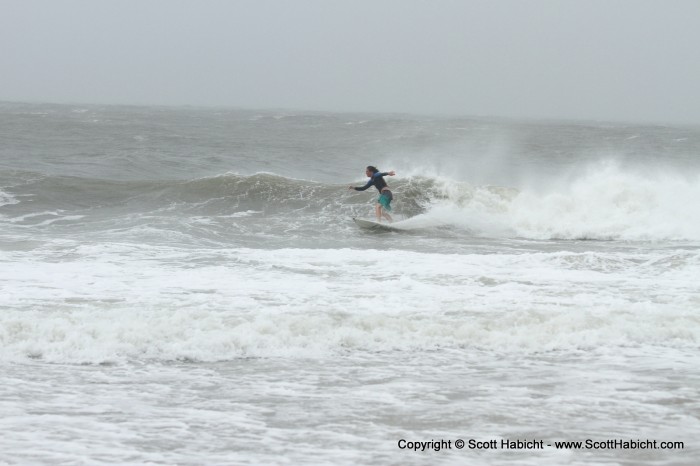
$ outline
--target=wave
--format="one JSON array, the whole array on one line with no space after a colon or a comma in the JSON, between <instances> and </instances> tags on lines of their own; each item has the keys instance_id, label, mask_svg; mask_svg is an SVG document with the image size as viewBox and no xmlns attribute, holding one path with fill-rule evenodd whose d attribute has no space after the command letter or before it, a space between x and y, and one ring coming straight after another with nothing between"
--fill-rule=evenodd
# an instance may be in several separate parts
<instances>
[{"instance_id":1,"label":"wave","mask_svg":"<svg viewBox=\"0 0 700 466\"><path fill-rule=\"evenodd\" d=\"M470 229L486 236L513 236L531 239L609 240L700 240L700 205L695 201L700 195L700 174L636 173L623 170L613 162L589 167L577 175L562 178L539 186L519 189L465 186L445 183L443 199L433 199L425 214L413 221L427 225L452 225Z\"/></svg>"},{"instance_id":2,"label":"wave","mask_svg":"<svg viewBox=\"0 0 700 466\"><path fill-rule=\"evenodd\" d=\"M623 170L614 164L593 165L579 173L520 188L504 186L474 185L438 176L415 176L390 180L395 199L396 212L408 219L402 222L403 229L441 229L447 227L486 237L517 237L529 239L604 240L700 240L700 206L694 201L700 197L700 174L636 173ZM81 215L80 209L118 208L123 213L154 212L204 218L211 216L245 218L248 213L289 218L326 216L333 219L355 215L359 211L366 212L376 194L374 189L363 192L347 191L347 184L324 183L290 178L270 173L248 175L226 174L191 180L156 181L113 181L73 177L28 175L13 186L3 188L0 200L5 200L3 209L17 208L19 213L26 216L28 207L33 212L60 210L67 215Z\"/></svg>"},{"instance_id":3,"label":"wave","mask_svg":"<svg viewBox=\"0 0 700 466\"><path fill-rule=\"evenodd\" d=\"M0 297L0 360L12 361L36 358L51 362L90 363L115 363L133 360L185 360L210 361L254 357L319 358L357 352L421 351L462 348L500 353L528 354L552 351L599 350L613 352L621 347L644 346L697 349L700 342L696 297L687 294L695 286L700 260L698 251L609 253L601 252L552 252L455 255L451 254L384 251L375 249L283 249L267 250L243 248L186 251L176 248L113 244L78 246L72 251L71 260L53 264L26 252L13 253L13 269L0 274L10 292Z\"/></svg>"},{"instance_id":4,"label":"wave","mask_svg":"<svg viewBox=\"0 0 700 466\"><path fill-rule=\"evenodd\" d=\"M303 209L319 212L329 205L340 206L366 204L369 195L376 196L376 190L360 193L347 190L347 184L323 183L286 177L270 173L259 173L252 175L226 174L190 180L150 181L119 181L80 177L52 176L23 172L20 177L15 173L12 177L15 181L11 193L2 193L9 201L22 197L37 210L73 209L117 206L128 206L137 211L151 210L176 205L187 213L200 215L250 211L273 213ZM439 183L431 179L410 179L394 184L402 194L401 202L406 211L414 214L420 212L430 199L440 195Z\"/></svg>"},{"instance_id":5,"label":"wave","mask_svg":"<svg viewBox=\"0 0 700 466\"><path fill-rule=\"evenodd\" d=\"M167 360L217 361L251 357L275 357L316 358L349 352L424 351L455 348L470 348L501 353L536 353L552 351L574 351L644 345L654 345L681 348L696 348L700 337L696 319L687 315L654 315L639 319L626 313L602 315L594 312L561 313L553 315L535 311L515 311L507 314L470 316L466 318L420 315L352 315L340 312L280 315L266 312L243 316L207 312L200 309L182 309L169 312L135 312L121 311L118 315L102 316L86 311L74 311L67 315L37 311L7 312L1 316L3 349L0 360L17 361L32 359L64 363L116 363L132 360Z\"/></svg>"}]
</instances>

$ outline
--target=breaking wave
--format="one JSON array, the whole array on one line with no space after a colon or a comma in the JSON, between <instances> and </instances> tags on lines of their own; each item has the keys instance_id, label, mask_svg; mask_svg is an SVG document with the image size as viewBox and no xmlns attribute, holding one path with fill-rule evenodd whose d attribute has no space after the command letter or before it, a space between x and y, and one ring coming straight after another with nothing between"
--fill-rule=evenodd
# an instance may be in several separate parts
<instances>
[{"instance_id":1,"label":"breaking wave","mask_svg":"<svg viewBox=\"0 0 700 466\"><path fill-rule=\"evenodd\" d=\"M648 240L700 240L700 205L694 201L700 197L700 175L663 173L644 174L627 172L612 164L588 168L579 174L528 187L480 186L436 176L390 179L397 210L405 219L402 227L424 229L448 227L467 230L472 234L489 237L518 237L531 239ZM182 215L203 217L229 215L240 218L251 212L267 215L298 218L305 215L334 217L353 215L361 208L364 213L376 193L373 188L365 192L347 191L347 184L323 183L284 177L276 174L262 173L247 176L228 173L216 176L190 180L158 181L112 181L71 177L31 176L12 187L5 187L0 197L5 212L17 207L26 217L28 208L35 212L62 210L69 214L83 214L78 210L123 207L130 212L176 211Z\"/></svg>"},{"instance_id":2,"label":"breaking wave","mask_svg":"<svg viewBox=\"0 0 700 466\"><path fill-rule=\"evenodd\" d=\"M590 168L576 176L533 187L518 189L468 186L455 183L444 183L443 198L433 198L425 214L414 220L426 224L448 224L466 227L486 236L501 235L535 239L641 240L700 240L700 205L694 201L700 197L700 175L684 175L669 173L642 174L626 172L612 163Z\"/></svg>"}]
</instances>

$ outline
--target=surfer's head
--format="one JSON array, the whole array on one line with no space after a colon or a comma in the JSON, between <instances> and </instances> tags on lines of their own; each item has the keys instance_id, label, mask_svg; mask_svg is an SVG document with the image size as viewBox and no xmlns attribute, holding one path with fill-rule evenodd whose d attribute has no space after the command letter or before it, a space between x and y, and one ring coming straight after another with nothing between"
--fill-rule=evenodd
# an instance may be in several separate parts
<instances>
[{"instance_id":1,"label":"surfer's head","mask_svg":"<svg viewBox=\"0 0 700 466\"><path fill-rule=\"evenodd\" d=\"M372 166L367 166L366 169L366 174L368 177L372 177L373 175L379 171L376 167Z\"/></svg>"}]
</instances>

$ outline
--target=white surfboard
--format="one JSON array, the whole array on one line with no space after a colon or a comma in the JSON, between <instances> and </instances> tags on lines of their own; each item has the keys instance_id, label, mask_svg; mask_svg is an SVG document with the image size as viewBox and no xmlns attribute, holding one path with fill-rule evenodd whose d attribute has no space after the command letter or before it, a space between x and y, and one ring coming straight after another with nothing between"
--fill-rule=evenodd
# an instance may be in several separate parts
<instances>
[{"instance_id":1,"label":"white surfboard","mask_svg":"<svg viewBox=\"0 0 700 466\"><path fill-rule=\"evenodd\" d=\"M372 221L353 217L353 221L361 228L370 230L385 231L399 231L399 229L393 227L389 224L384 223L380 223Z\"/></svg>"}]
</instances>

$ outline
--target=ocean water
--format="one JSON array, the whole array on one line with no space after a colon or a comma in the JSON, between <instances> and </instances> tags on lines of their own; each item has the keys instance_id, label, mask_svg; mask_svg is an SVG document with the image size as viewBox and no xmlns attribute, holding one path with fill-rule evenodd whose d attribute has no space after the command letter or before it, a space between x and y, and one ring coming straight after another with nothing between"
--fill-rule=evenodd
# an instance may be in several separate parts
<instances>
[{"instance_id":1,"label":"ocean water","mask_svg":"<svg viewBox=\"0 0 700 466\"><path fill-rule=\"evenodd\" d=\"M602 123L185 108L86 106L2 103L0 109L0 460L2 464L607 464L698 464L700 426L700 128ZM359 230L350 217L372 218L376 192L350 192L346 186L364 184L365 165L398 172L387 180L395 195L396 233ZM660 448L563 448L556 441L656 440ZM543 440L543 448L504 449L501 440ZM407 442L450 441L449 448L403 449ZM497 448L470 448L470 441L497 442ZM663 450L661 442L684 442Z\"/></svg>"}]
</instances>

